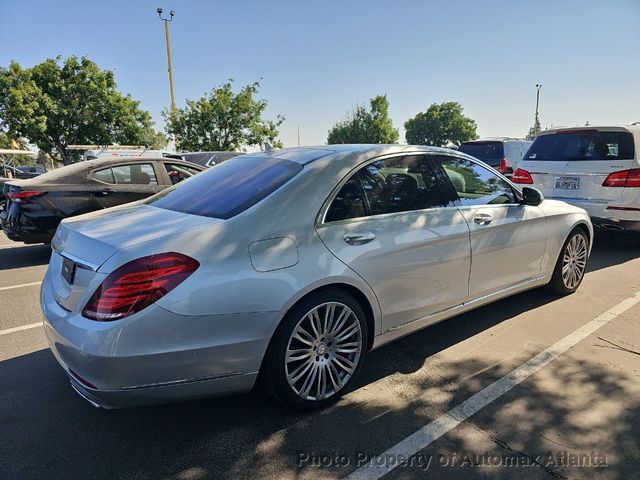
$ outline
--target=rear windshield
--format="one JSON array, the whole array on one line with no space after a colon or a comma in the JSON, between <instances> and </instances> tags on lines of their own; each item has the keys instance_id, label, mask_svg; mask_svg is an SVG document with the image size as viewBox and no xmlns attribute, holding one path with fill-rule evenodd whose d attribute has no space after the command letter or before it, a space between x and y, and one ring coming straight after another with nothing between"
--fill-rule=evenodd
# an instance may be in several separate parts
<instances>
[{"instance_id":1,"label":"rear windshield","mask_svg":"<svg viewBox=\"0 0 640 480\"><path fill-rule=\"evenodd\" d=\"M498 160L504 157L503 143L499 141L478 141L476 142L466 142L461 145L458 150L462 152L484 161L493 160L496 164Z\"/></svg>"},{"instance_id":2,"label":"rear windshield","mask_svg":"<svg viewBox=\"0 0 640 480\"><path fill-rule=\"evenodd\" d=\"M633 136L630 132L614 131L581 130L579 131L568 131L538 136L528 150L525 158L529 160L544 161L574 161L597 160L613 160L634 159L634 151Z\"/></svg>"},{"instance_id":3,"label":"rear windshield","mask_svg":"<svg viewBox=\"0 0 640 480\"><path fill-rule=\"evenodd\" d=\"M275 191L302 170L303 166L295 162L273 158L242 156L219 164L183 182L148 199L146 203L152 206L191 214L223 219L231 218L249 208Z\"/></svg>"}]
</instances>

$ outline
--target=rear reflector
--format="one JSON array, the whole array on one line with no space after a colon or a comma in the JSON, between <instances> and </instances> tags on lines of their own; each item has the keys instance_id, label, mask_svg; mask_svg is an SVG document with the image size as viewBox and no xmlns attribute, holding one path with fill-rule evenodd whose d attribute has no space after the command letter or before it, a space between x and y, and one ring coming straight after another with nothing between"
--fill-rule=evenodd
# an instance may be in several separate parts
<instances>
[{"instance_id":1,"label":"rear reflector","mask_svg":"<svg viewBox=\"0 0 640 480\"><path fill-rule=\"evenodd\" d=\"M180 253L170 252L140 258L124 264L107 276L88 302L83 311L82 315L87 318L98 321L112 321L121 319L140 311L155 302L175 288L190 276L200 266L198 261Z\"/></svg>"},{"instance_id":2,"label":"rear reflector","mask_svg":"<svg viewBox=\"0 0 640 480\"><path fill-rule=\"evenodd\" d=\"M530 173L526 170L520 168L516 168L516 169L513 173L512 180L514 183L523 184L532 184L534 183Z\"/></svg>"},{"instance_id":3,"label":"rear reflector","mask_svg":"<svg viewBox=\"0 0 640 480\"><path fill-rule=\"evenodd\" d=\"M640 169L632 169L614 172L608 175L604 181L602 185L606 187L640 187Z\"/></svg>"},{"instance_id":4,"label":"rear reflector","mask_svg":"<svg viewBox=\"0 0 640 480\"><path fill-rule=\"evenodd\" d=\"M15 191L13 192L8 192L6 196L13 201L17 203L25 203L32 199L37 197L43 195L44 192L36 191Z\"/></svg>"}]
</instances>

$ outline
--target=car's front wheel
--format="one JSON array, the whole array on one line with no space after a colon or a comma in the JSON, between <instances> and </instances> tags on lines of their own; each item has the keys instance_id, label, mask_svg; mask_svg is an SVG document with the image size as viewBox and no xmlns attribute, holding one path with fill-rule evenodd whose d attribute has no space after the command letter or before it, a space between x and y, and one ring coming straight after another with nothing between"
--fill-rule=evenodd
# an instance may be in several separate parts
<instances>
[{"instance_id":1,"label":"car's front wheel","mask_svg":"<svg viewBox=\"0 0 640 480\"><path fill-rule=\"evenodd\" d=\"M363 309L353 297L344 291L332 288L315 293L303 300L288 312L276 334L265 360L263 375L269 391L285 405L301 409L319 408L334 402L350 388L358 374L366 356L368 331Z\"/></svg>"},{"instance_id":2,"label":"car's front wheel","mask_svg":"<svg viewBox=\"0 0 640 480\"><path fill-rule=\"evenodd\" d=\"M549 286L552 291L562 295L567 295L575 292L583 280L584 275L588 258L588 239L582 228L577 228L571 232L564 244L556 264Z\"/></svg>"}]
</instances>

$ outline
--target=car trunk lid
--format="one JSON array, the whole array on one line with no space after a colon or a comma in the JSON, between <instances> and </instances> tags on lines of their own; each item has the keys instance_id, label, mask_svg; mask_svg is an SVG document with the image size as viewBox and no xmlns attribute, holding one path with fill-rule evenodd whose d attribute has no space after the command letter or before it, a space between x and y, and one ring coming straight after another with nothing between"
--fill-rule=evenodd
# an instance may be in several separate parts
<instances>
[{"instance_id":1,"label":"car trunk lid","mask_svg":"<svg viewBox=\"0 0 640 480\"><path fill-rule=\"evenodd\" d=\"M99 269L110 257L120 250L139 244L220 222L220 220L207 217L196 216L149 206L144 204L129 204L106 211L95 212L64 220L59 226L52 243L53 252L49 266L49 276L57 302L64 308L70 311L76 311L82 308L88 297L98 286L109 272L103 272Z\"/></svg>"}]
</instances>

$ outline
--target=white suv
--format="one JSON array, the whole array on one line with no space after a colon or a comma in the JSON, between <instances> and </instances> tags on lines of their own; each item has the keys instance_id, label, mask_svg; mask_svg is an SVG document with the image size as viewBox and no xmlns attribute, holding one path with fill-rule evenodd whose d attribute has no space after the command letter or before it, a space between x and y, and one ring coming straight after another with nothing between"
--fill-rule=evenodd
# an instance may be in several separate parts
<instances>
[{"instance_id":1,"label":"white suv","mask_svg":"<svg viewBox=\"0 0 640 480\"><path fill-rule=\"evenodd\" d=\"M538 135L513 175L512 182L532 185L542 191L545 197L561 200L585 209L591 215L594 225L608 229L640 231L640 165L637 157L640 146L640 125L560 128L547 130Z\"/></svg>"},{"instance_id":2,"label":"white suv","mask_svg":"<svg viewBox=\"0 0 640 480\"><path fill-rule=\"evenodd\" d=\"M494 138L483 138L462 143L458 149L458 151L468 154L480 160L494 168L506 176L510 177L513 171L518 165L532 143L528 140L504 137L496 137Z\"/></svg>"}]
</instances>

